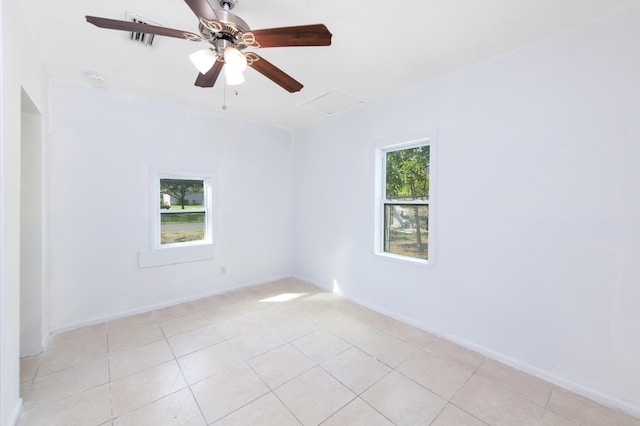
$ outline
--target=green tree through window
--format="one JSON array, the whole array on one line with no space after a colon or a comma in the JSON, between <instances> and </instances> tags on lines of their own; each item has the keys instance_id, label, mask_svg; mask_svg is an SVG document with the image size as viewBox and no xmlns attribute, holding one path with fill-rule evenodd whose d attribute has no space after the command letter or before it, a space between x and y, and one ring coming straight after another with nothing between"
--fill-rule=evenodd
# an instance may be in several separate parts
<instances>
[{"instance_id":1,"label":"green tree through window","mask_svg":"<svg viewBox=\"0 0 640 426\"><path fill-rule=\"evenodd\" d=\"M201 179L160 178L160 245L202 241L206 239L207 231L207 222L208 208L205 196L205 181Z\"/></svg>"},{"instance_id":2,"label":"green tree through window","mask_svg":"<svg viewBox=\"0 0 640 426\"><path fill-rule=\"evenodd\" d=\"M384 233L383 248L385 252L428 260L428 237L430 154L430 146L426 144L405 149L384 151L384 198L383 202L384 214Z\"/></svg>"},{"instance_id":3,"label":"green tree through window","mask_svg":"<svg viewBox=\"0 0 640 426\"><path fill-rule=\"evenodd\" d=\"M203 193L204 184L202 180L171 179L170 179L160 179L160 189L161 193L165 193L170 195L176 199L181 206L184 211L187 194Z\"/></svg>"}]
</instances>

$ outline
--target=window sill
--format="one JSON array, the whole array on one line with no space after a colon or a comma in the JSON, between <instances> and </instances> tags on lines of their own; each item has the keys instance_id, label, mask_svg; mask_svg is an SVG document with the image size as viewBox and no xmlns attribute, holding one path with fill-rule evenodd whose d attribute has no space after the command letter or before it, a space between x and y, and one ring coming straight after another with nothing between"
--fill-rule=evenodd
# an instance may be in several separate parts
<instances>
[{"instance_id":1,"label":"window sill","mask_svg":"<svg viewBox=\"0 0 640 426\"><path fill-rule=\"evenodd\" d=\"M145 268L184 263L209 260L214 258L214 244L197 244L199 245L178 246L166 247L138 252L138 268Z\"/></svg>"},{"instance_id":2,"label":"window sill","mask_svg":"<svg viewBox=\"0 0 640 426\"><path fill-rule=\"evenodd\" d=\"M423 268L429 269L434 267L434 262L421 259L398 255L393 254L385 252L373 252L374 255L383 259L397 263Z\"/></svg>"}]
</instances>

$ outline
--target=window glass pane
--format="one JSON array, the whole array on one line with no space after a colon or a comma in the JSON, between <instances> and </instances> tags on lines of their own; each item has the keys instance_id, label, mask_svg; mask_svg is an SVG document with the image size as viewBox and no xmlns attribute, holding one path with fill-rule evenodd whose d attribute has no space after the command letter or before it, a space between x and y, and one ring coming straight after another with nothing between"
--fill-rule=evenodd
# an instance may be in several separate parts
<instances>
[{"instance_id":1,"label":"window glass pane","mask_svg":"<svg viewBox=\"0 0 640 426\"><path fill-rule=\"evenodd\" d=\"M428 259L428 205L416 205L386 204L384 210L384 251L390 253L424 259Z\"/></svg>"},{"instance_id":2,"label":"window glass pane","mask_svg":"<svg viewBox=\"0 0 640 426\"><path fill-rule=\"evenodd\" d=\"M412 148L386 152L386 165L385 198L391 200L429 200L429 179L430 149L429 145Z\"/></svg>"},{"instance_id":3,"label":"window glass pane","mask_svg":"<svg viewBox=\"0 0 640 426\"><path fill-rule=\"evenodd\" d=\"M168 244L203 240L205 237L205 212L188 212L170 211L161 213L161 244Z\"/></svg>"},{"instance_id":4,"label":"window glass pane","mask_svg":"<svg viewBox=\"0 0 640 426\"><path fill-rule=\"evenodd\" d=\"M173 210L202 209L204 200L204 180L172 179L163 179L160 179L160 205L162 210Z\"/></svg>"},{"instance_id":5,"label":"window glass pane","mask_svg":"<svg viewBox=\"0 0 640 426\"><path fill-rule=\"evenodd\" d=\"M161 244L170 244L204 240L206 231L206 218L204 196L204 180L198 179L178 179L160 178L160 239Z\"/></svg>"}]
</instances>

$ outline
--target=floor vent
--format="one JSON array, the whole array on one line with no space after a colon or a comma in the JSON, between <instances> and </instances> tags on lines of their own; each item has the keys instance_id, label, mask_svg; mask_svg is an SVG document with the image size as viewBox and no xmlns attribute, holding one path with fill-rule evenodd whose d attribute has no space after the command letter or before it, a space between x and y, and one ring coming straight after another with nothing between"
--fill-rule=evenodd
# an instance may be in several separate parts
<instances>
[{"instance_id":1,"label":"floor vent","mask_svg":"<svg viewBox=\"0 0 640 426\"><path fill-rule=\"evenodd\" d=\"M150 47L153 46L155 36L152 34L143 33L139 32L130 32L129 35L129 39L134 42ZM127 11L126 16L126 20L130 22L137 23L154 25L158 25L158 24Z\"/></svg>"}]
</instances>

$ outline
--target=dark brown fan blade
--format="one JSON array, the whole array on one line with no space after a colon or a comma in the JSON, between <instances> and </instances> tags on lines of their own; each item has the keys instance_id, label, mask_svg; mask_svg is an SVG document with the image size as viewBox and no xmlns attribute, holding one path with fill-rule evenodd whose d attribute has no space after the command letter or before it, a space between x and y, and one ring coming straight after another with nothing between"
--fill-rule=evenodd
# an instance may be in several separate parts
<instances>
[{"instance_id":1,"label":"dark brown fan blade","mask_svg":"<svg viewBox=\"0 0 640 426\"><path fill-rule=\"evenodd\" d=\"M299 91L303 88L303 85L281 70L274 65L252 52L246 55L248 59L248 65L288 91L288 92L293 93Z\"/></svg>"},{"instance_id":2,"label":"dark brown fan blade","mask_svg":"<svg viewBox=\"0 0 640 426\"><path fill-rule=\"evenodd\" d=\"M214 10L207 0L184 0L198 18L204 18L211 21L219 21Z\"/></svg>"},{"instance_id":3,"label":"dark brown fan blade","mask_svg":"<svg viewBox=\"0 0 640 426\"><path fill-rule=\"evenodd\" d=\"M264 29L247 32L243 36L243 40L248 43L251 47L277 47L300 46L326 46L331 45L331 41L332 35L324 24L317 24L315 25L309 25ZM253 41L251 39L253 34Z\"/></svg>"},{"instance_id":4,"label":"dark brown fan blade","mask_svg":"<svg viewBox=\"0 0 640 426\"><path fill-rule=\"evenodd\" d=\"M152 25L131 22L91 16L86 16L87 22L91 23L101 28L121 30L124 31L145 33L191 40L202 40L201 36L194 33Z\"/></svg>"},{"instance_id":5,"label":"dark brown fan blade","mask_svg":"<svg viewBox=\"0 0 640 426\"><path fill-rule=\"evenodd\" d=\"M211 69L205 74L199 73L194 85L201 87L213 87L224 65L224 63L220 61L216 61Z\"/></svg>"}]
</instances>

